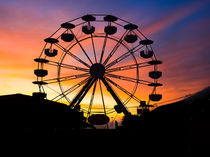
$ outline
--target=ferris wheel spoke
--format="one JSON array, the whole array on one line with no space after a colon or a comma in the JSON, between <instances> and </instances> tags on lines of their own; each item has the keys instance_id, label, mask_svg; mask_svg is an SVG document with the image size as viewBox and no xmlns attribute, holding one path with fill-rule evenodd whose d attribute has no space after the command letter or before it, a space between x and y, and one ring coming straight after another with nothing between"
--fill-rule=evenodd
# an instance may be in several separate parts
<instances>
[{"instance_id":1,"label":"ferris wheel spoke","mask_svg":"<svg viewBox=\"0 0 210 157\"><path fill-rule=\"evenodd\" d=\"M128 57L133 54L137 51L144 47L144 46L137 45L136 47L135 45L135 47L131 49L127 52L122 55L104 67L106 67L106 69L107 69L116 64Z\"/></svg>"},{"instance_id":2,"label":"ferris wheel spoke","mask_svg":"<svg viewBox=\"0 0 210 157\"><path fill-rule=\"evenodd\" d=\"M122 113L126 116L131 114L128 109L130 104L134 102L141 102L141 97L137 92L141 87L147 91L143 93L143 97L147 94L148 88L153 89L152 94L150 94L147 102L148 108L150 101L158 101L163 97L155 90L163 84L158 83L158 78L162 75L157 66L163 63L157 59L152 48L153 41L148 39L138 28L138 26L120 18L111 15L101 14L88 14L61 24L59 28L48 38L44 39L45 44L39 57L33 60L38 64L34 72L36 79L33 83L38 85L40 94L53 91L55 92L49 95L50 100L68 102L70 108L75 110L80 111L80 104L85 114L91 124L96 125L97 116L90 117L95 114L104 114L98 116L104 118L104 124L108 127L108 123L110 119L106 118L113 112ZM106 93L110 97L110 101L106 99ZM110 108L107 103L113 101ZM140 75L141 69L144 72ZM101 105L97 106L98 102ZM142 102L141 106L144 107Z\"/></svg>"},{"instance_id":3,"label":"ferris wheel spoke","mask_svg":"<svg viewBox=\"0 0 210 157\"><path fill-rule=\"evenodd\" d=\"M92 65L93 63L88 55L79 41L71 29L70 30L72 34L73 34L75 39L77 43L80 47L87 58L90 62Z\"/></svg>"},{"instance_id":4,"label":"ferris wheel spoke","mask_svg":"<svg viewBox=\"0 0 210 157\"><path fill-rule=\"evenodd\" d=\"M43 82L47 82L45 83L49 84L61 82L67 81L75 79L83 78L84 77L88 77L89 75L89 73L84 73L82 74L74 75L62 77L60 77L49 79L43 80Z\"/></svg>"},{"instance_id":5,"label":"ferris wheel spoke","mask_svg":"<svg viewBox=\"0 0 210 157\"><path fill-rule=\"evenodd\" d=\"M149 46L151 50L151 51L155 52L154 51L151 45L149 45ZM156 61L157 59L155 53L153 55L155 59Z\"/></svg>"},{"instance_id":6,"label":"ferris wheel spoke","mask_svg":"<svg viewBox=\"0 0 210 157\"><path fill-rule=\"evenodd\" d=\"M132 98L138 102L141 102L141 100L137 97L124 88L118 84L114 82L108 78L106 78L108 82L109 82L119 89Z\"/></svg>"},{"instance_id":7,"label":"ferris wheel spoke","mask_svg":"<svg viewBox=\"0 0 210 157\"><path fill-rule=\"evenodd\" d=\"M116 102L117 104L120 108L122 112L126 115L130 115L130 113L126 108L120 99L117 95L116 93L109 84L103 76L101 79L104 84L109 92L112 96Z\"/></svg>"},{"instance_id":8,"label":"ferris wheel spoke","mask_svg":"<svg viewBox=\"0 0 210 157\"><path fill-rule=\"evenodd\" d=\"M105 116L106 114L106 110L104 98L102 89L100 79L99 81L100 91L103 105L104 111Z\"/></svg>"},{"instance_id":9,"label":"ferris wheel spoke","mask_svg":"<svg viewBox=\"0 0 210 157\"><path fill-rule=\"evenodd\" d=\"M137 68L141 68L149 66L152 66L150 64L146 64L149 62L141 62L143 63L132 64L124 66L120 66L115 68L107 69L106 72L107 73L119 71L128 70Z\"/></svg>"},{"instance_id":10,"label":"ferris wheel spoke","mask_svg":"<svg viewBox=\"0 0 210 157\"><path fill-rule=\"evenodd\" d=\"M61 27L57 29L49 38L50 38L58 32L62 27Z\"/></svg>"},{"instance_id":11,"label":"ferris wheel spoke","mask_svg":"<svg viewBox=\"0 0 210 157\"><path fill-rule=\"evenodd\" d=\"M146 40L148 38L138 29L136 29L138 33L139 32Z\"/></svg>"},{"instance_id":12,"label":"ferris wheel spoke","mask_svg":"<svg viewBox=\"0 0 210 157\"><path fill-rule=\"evenodd\" d=\"M91 38L93 50L94 53L95 63L97 63L97 59L96 55L95 46L92 33L91 34Z\"/></svg>"},{"instance_id":13,"label":"ferris wheel spoke","mask_svg":"<svg viewBox=\"0 0 210 157\"><path fill-rule=\"evenodd\" d=\"M77 20L81 18L82 17L77 17L77 18L67 21L69 23Z\"/></svg>"},{"instance_id":14,"label":"ferris wheel spoke","mask_svg":"<svg viewBox=\"0 0 210 157\"><path fill-rule=\"evenodd\" d=\"M94 99L95 93L97 82L97 80L96 80L94 85L91 97L89 106L87 116L88 118L90 114L91 113L93 101Z\"/></svg>"},{"instance_id":15,"label":"ferris wheel spoke","mask_svg":"<svg viewBox=\"0 0 210 157\"><path fill-rule=\"evenodd\" d=\"M108 34L106 33L103 45L100 59L100 63L102 63L102 61L105 49L107 41Z\"/></svg>"},{"instance_id":16,"label":"ferris wheel spoke","mask_svg":"<svg viewBox=\"0 0 210 157\"><path fill-rule=\"evenodd\" d=\"M81 59L72 53L61 45L57 43L54 45L57 47L68 54L69 55L76 60L87 67L90 68L90 65L89 65Z\"/></svg>"},{"instance_id":17,"label":"ferris wheel spoke","mask_svg":"<svg viewBox=\"0 0 210 157\"><path fill-rule=\"evenodd\" d=\"M71 107L77 108L82 100L85 96L89 90L92 86L95 81L95 78L91 77L90 77L86 83L76 96L74 98L70 104L70 108Z\"/></svg>"},{"instance_id":18,"label":"ferris wheel spoke","mask_svg":"<svg viewBox=\"0 0 210 157\"><path fill-rule=\"evenodd\" d=\"M87 78L83 80L73 86L60 94L53 98L52 100L56 100L57 101L63 98L64 97L65 97L69 94L76 90L77 89L81 86L88 81L89 78Z\"/></svg>"},{"instance_id":19,"label":"ferris wheel spoke","mask_svg":"<svg viewBox=\"0 0 210 157\"><path fill-rule=\"evenodd\" d=\"M106 59L103 64L104 65L106 65L111 57L112 57L118 48L121 44L123 40L123 38L128 31L127 29L118 41L114 47L111 51Z\"/></svg>"},{"instance_id":20,"label":"ferris wheel spoke","mask_svg":"<svg viewBox=\"0 0 210 157\"><path fill-rule=\"evenodd\" d=\"M113 74L107 74L104 76L115 78L122 80L129 81L130 82L137 83L145 85L150 85L148 84L154 83L149 81L143 80L142 80L134 78L122 76Z\"/></svg>"},{"instance_id":21,"label":"ferris wheel spoke","mask_svg":"<svg viewBox=\"0 0 210 157\"><path fill-rule=\"evenodd\" d=\"M89 72L89 70L81 67L75 66L68 64L61 63L53 61L49 61L49 62L45 64L47 64L55 66L60 66L60 67L69 69L76 70L80 71Z\"/></svg>"},{"instance_id":22,"label":"ferris wheel spoke","mask_svg":"<svg viewBox=\"0 0 210 157\"><path fill-rule=\"evenodd\" d=\"M39 57L40 59L41 57L44 52L47 45L47 44L46 42L43 48Z\"/></svg>"}]
</instances>

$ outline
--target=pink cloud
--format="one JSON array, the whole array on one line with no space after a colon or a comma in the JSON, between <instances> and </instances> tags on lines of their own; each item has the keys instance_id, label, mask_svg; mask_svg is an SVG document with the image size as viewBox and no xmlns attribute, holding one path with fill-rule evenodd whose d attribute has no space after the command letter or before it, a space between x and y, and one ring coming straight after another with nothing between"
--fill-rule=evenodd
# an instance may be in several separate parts
<instances>
[{"instance_id":1,"label":"pink cloud","mask_svg":"<svg viewBox=\"0 0 210 157\"><path fill-rule=\"evenodd\" d=\"M146 28L145 28L141 31L144 32L145 35L154 34L160 31L165 29L167 27L185 18L191 14L195 12L206 4L206 1L202 2L196 2L192 4L189 6L185 6L181 8L178 9L170 14L166 15L160 19L159 19L155 22Z\"/></svg>"}]
</instances>

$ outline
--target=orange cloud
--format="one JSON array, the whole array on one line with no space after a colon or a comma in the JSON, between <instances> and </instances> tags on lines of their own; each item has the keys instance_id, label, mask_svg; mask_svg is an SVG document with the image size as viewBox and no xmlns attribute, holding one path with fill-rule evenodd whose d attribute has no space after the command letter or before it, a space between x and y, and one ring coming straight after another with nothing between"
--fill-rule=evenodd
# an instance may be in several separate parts
<instances>
[{"instance_id":1,"label":"orange cloud","mask_svg":"<svg viewBox=\"0 0 210 157\"><path fill-rule=\"evenodd\" d=\"M33 69L35 69L36 65L32 60L39 55L44 44L43 39L51 34L58 28L60 23L53 23L53 17L57 17L55 21L60 21L55 12L50 19L43 18L34 14L29 10L16 10L12 14L11 9L9 13L10 17L14 15L7 23L0 27L0 56L1 60L0 65L0 72L3 73L3 78L0 78L1 85L1 94L10 92L11 93L19 91L28 94L35 89L35 86L31 83L35 77L33 74ZM163 57L171 59L164 60L164 64L160 66L160 70L163 70L163 77L159 81L165 85L162 87L158 88L158 93L163 94L163 101L166 101L189 93L189 92L193 93L208 83L208 78L201 79L197 79L189 81L190 75L186 76L182 75L187 70L176 63L181 60L183 56L187 56L190 54L194 54L200 51L201 47L196 47L180 50L178 49ZM186 6L175 11L154 23L142 31L146 36L152 33L156 33L177 22L185 18L195 12L205 4L202 2L196 2L189 6ZM197 41L189 41L189 42L173 44L163 48L169 51L173 50L177 47L189 47L196 44ZM147 89L140 85L136 93L137 96L146 100L148 99L148 95L151 90ZM115 79L115 81L127 89L130 87L128 82ZM107 102L110 95L104 86L104 94L107 98ZM82 54L81 47L75 47L75 52L79 52L78 55ZM88 42L82 42L84 47L92 43L90 41ZM124 71L126 75L132 77L131 71L129 72ZM100 97L95 99L101 105L102 103ZM87 105L90 99L87 99L82 102ZM207 67L198 66L196 71ZM119 96L123 97L127 95L121 92ZM100 44L100 42L95 41L96 46ZM90 46L88 51L92 52L92 47ZM60 16L65 14L60 10ZM101 91L96 91L99 96ZM176 73L172 73L174 69L176 69ZM127 62L127 64L132 64L132 62ZM100 56L101 49L98 52ZM142 73L147 75L143 70ZM55 88L53 89L60 90L59 88ZM4 11L4 15L8 11ZM208 45L207 41L204 45ZM111 47L107 47L107 49L111 49ZM81 56L86 60L85 56ZM99 31L103 33L103 30ZM114 86L115 91L117 90Z\"/></svg>"}]
</instances>

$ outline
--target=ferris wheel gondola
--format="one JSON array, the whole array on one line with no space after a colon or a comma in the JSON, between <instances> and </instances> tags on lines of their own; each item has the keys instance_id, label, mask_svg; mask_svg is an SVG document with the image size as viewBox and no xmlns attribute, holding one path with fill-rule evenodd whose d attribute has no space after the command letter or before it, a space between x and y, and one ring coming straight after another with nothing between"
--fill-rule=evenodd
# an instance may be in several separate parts
<instances>
[{"instance_id":1,"label":"ferris wheel gondola","mask_svg":"<svg viewBox=\"0 0 210 157\"><path fill-rule=\"evenodd\" d=\"M109 122L108 115L114 112L130 115L129 106L128 104L132 99L139 103L145 101L135 95L138 95L136 91L142 86L146 86L152 88L148 98L148 102L161 100L162 95L157 93L157 88L163 85L157 81L162 76L162 72L158 71L158 65L162 64L162 61L158 61L151 46L154 42L146 38L140 31L137 25L133 24L115 16L109 15L100 15L95 14L91 15L86 15L61 24L60 28L48 38L44 39L45 45L39 57L33 60L38 63L38 68L33 71L37 78L33 83L39 86L39 93L45 93L45 87L51 84L59 86L54 91L58 93L51 98L53 101L59 101L64 98L71 108L76 109L80 109L85 112L90 123L99 124L105 124ZM139 74L142 71L148 70L147 74L144 77ZM145 105L140 106L147 109L153 106L148 103ZM103 119L99 123L94 119ZM86 104L87 105L79 106L82 104ZM149 71L147 67L151 68ZM143 79L147 77L149 79Z\"/></svg>"}]
</instances>

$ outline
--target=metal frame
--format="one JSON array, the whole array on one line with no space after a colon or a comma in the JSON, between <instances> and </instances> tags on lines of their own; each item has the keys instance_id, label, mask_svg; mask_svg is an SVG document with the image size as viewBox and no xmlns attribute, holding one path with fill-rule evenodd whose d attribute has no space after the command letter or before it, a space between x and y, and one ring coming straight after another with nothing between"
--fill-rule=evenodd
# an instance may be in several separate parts
<instances>
[{"instance_id":1,"label":"metal frame","mask_svg":"<svg viewBox=\"0 0 210 157\"><path fill-rule=\"evenodd\" d=\"M139 29L133 30L125 30L119 38L114 35L109 35L105 33L93 33L80 37L79 38L73 29L69 29L69 32L74 35L74 41L70 42L67 46L64 46L58 42L59 43L51 43L50 48L53 46L59 49L62 53L58 61L53 61L43 53L45 49L50 44L46 43L39 57L47 60L49 62L43 63L38 63L38 69L43 68L44 64L52 66L57 67L57 77L48 79L44 79L43 77L37 77L37 81L41 81L46 83L45 85L48 84L58 83L60 88L61 92L56 91L58 94L52 100L58 101L65 97L69 103L71 108L78 109L81 102L89 91L91 95L89 106L86 110L83 107L83 111L87 112L87 118L93 113L92 108L96 91L98 87L101 95L101 100L103 104L103 111L95 113L102 113L106 115L113 112L113 109L107 109L106 107L104 95L104 90L108 90L110 94L126 116L131 114L128 110L125 105L132 99L138 102L142 101L141 99L135 96L135 93L139 84L144 85L149 85L153 83L157 83L157 78L153 81L143 80L139 78L139 69L150 66L152 66L155 71L158 65L152 65L148 62L152 60L157 60L155 55L148 61L143 62L139 62L135 55L136 53L145 48L153 51L151 45L142 45L139 43L131 46L124 41L124 37L130 32L134 33L138 38L138 43L140 39L141 40L147 40L147 38L141 33ZM104 14L92 14L92 16L96 17L96 21L82 21L80 17L66 22L74 23L75 27L80 27L87 24L90 25L97 22L101 23L113 24L119 27L123 27L127 24L131 23L120 18L116 21L108 22L97 18L99 17L102 18L108 15ZM90 68L95 64L99 64L103 67L105 72L102 75L102 77L96 77L90 73ZM126 89L118 83L113 81L113 78L121 80L127 81L134 84L132 89ZM118 74L114 74L114 72L127 71L132 69L136 70L135 71L135 79L128 76L122 76ZM103 45L101 50L100 55L96 55L96 47L95 40L100 39L98 38L104 39ZM64 81L77 80L82 79L82 80L76 83L67 89L67 90L63 88L62 84ZM105 58L104 52L106 51L107 41L111 41L116 43L115 45ZM62 76L62 69L70 69L73 71L79 71L83 73L77 74L71 74L68 76ZM60 39L62 33L67 32L61 27L55 31L49 38L51 38L60 33L55 39ZM90 54L86 48L81 43L86 41L90 41L92 49L91 55L93 59L91 59ZM114 87L126 94L128 97L122 101L113 88ZM69 63L64 63L64 58L70 57L76 61L79 65L73 65ZM125 65L118 65L124 61L131 56L133 64ZM114 57L117 52L118 54L119 47L122 47L128 51L122 54L117 57ZM79 56L74 52L72 50L75 46L79 46L80 50L83 54ZM76 90L80 89L79 92L75 95L73 99L68 98L68 95ZM43 87L44 85L38 84L40 92L45 92ZM154 86L151 93L156 93L156 86ZM102 88L102 83L106 88L107 89ZM91 88L93 89L91 93ZM85 56L85 60L83 56ZM149 99L148 102L149 105Z\"/></svg>"}]
</instances>

